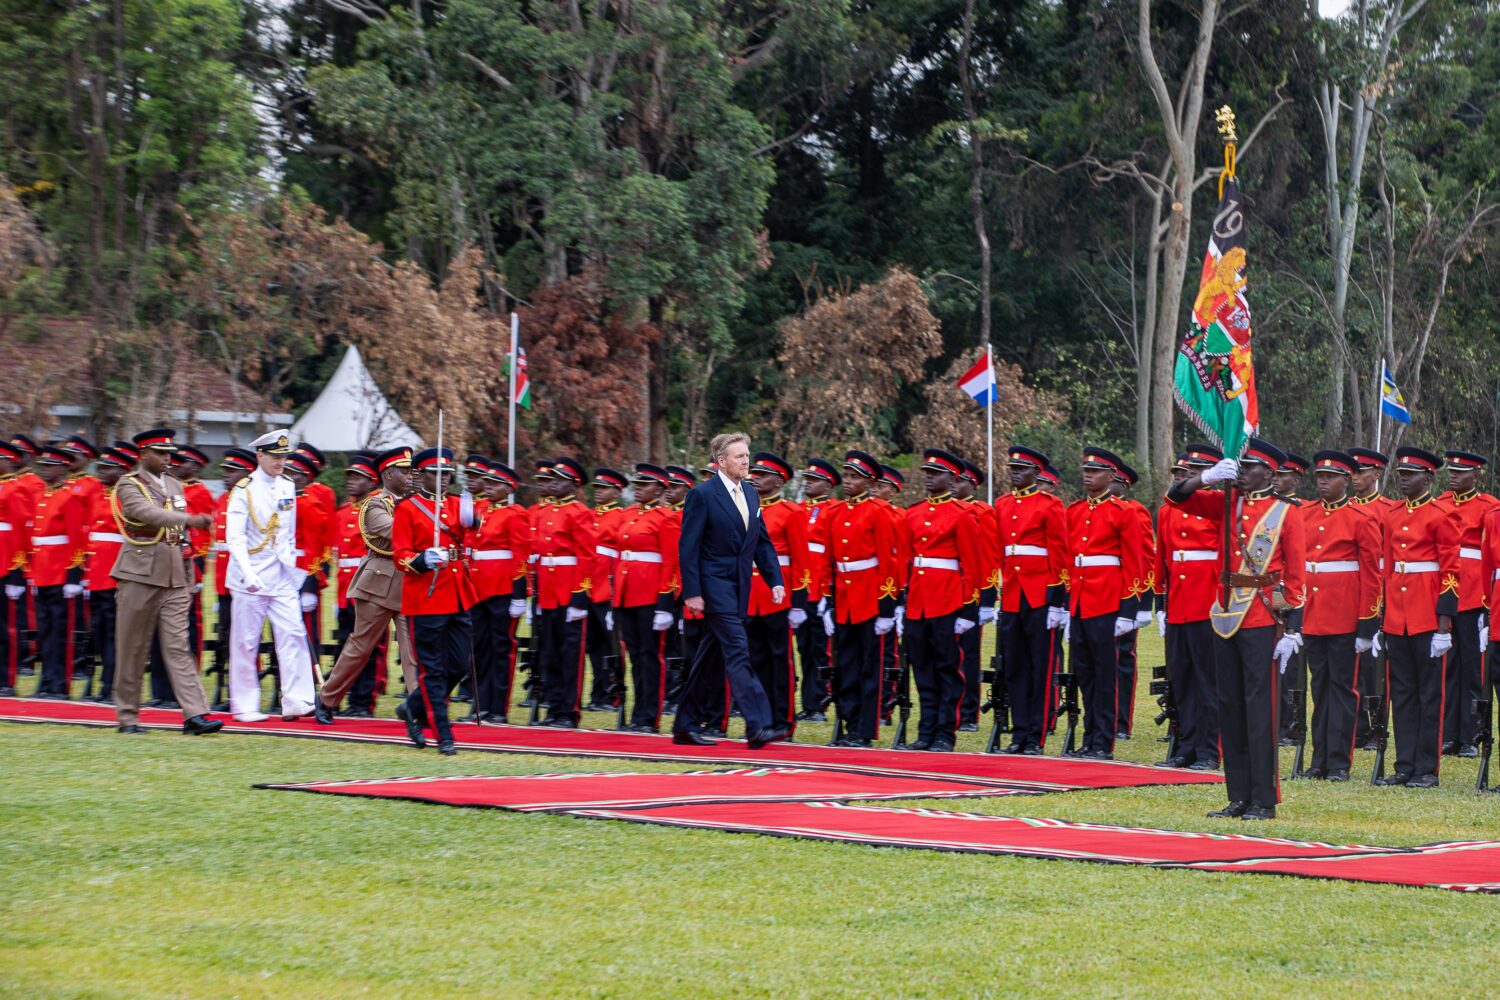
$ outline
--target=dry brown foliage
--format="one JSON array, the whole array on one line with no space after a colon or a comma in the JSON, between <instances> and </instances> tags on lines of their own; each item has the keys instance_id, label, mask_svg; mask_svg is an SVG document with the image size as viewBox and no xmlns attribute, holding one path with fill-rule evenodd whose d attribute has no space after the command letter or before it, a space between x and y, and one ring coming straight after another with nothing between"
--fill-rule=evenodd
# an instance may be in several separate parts
<instances>
[{"instance_id":1,"label":"dry brown foliage","mask_svg":"<svg viewBox=\"0 0 1500 1000\"><path fill-rule=\"evenodd\" d=\"M958 381L979 359L983 348L976 347L960 355L942 376L928 383L923 390L927 412L912 418L910 431L915 448L940 447L982 464L986 455L986 418L984 410L957 385ZM1024 384L1019 366L997 362L994 422L994 442L997 455L1011 442L1013 431L1019 426L1061 423L1067 416L1057 400Z\"/></svg>"},{"instance_id":2,"label":"dry brown foliage","mask_svg":"<svg viewBox=\"0 0 1500 1000\"><path fill-rule=\"evenodd\" d=\"M31 214L16 196L7 175L0 174L0 295L9 294L27 270L34 267L47 266L53 258L52 248Z\"/></svg>"},{"instance_id":3,"label":"dry brown foliage","mask_svg":"<svg viewBox=\"0 0 1500 1000\"><path fill-rule=\"evenodd\" d=\"M850 444L878 453L892 450L890 411L904 389L921 382L926 362L941 352L940 326L916 277L897 267L876 283L851 291L840 289L825 290L821 298L805 310L778 323L779 357L787 382L772 417L774 438L789 452L800 453L833 444Z\"/></svg>"}]
</instances>

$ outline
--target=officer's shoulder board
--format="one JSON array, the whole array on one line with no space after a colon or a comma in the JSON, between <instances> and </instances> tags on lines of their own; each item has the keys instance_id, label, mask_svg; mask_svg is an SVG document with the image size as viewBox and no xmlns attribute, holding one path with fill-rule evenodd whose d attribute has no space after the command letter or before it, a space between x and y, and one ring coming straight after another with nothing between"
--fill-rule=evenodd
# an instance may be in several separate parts
<instances>
[{"instance_id":1,"label":"officer's shoulder board","mask_svg":"<svg viewBox=\"0 0 1500 1000\"><path fill-rule=\"evenodd\" d=\"M245 477L238 481L232 489L231 491L248 490L249 486L249 478Z\"/></svg>"}]
</instances>

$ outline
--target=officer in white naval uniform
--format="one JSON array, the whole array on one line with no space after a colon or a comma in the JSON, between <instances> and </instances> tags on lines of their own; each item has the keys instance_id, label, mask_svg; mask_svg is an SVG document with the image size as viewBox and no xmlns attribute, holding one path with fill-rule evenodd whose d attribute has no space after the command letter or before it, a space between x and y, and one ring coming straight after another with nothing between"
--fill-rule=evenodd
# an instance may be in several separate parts
<instances>
[{"instance_id":1,"label":"officer in white naval uniform","mask_svg":"<svg viewBox=\"0 0 1500 1000\"><path fill-rule=\"evenodd\" d=\"M230 635L230 707L236 721L262 721L257 659L263 623L270 617L279 669L283 718L292 719L313 713L315 698L310 651L297 596L305 574L297 565L295 554L295 485L282 474L291 446L285 431L274 431L257 438L251 446L257 454L258 468L234 487L227 506L225 535L229 556L226 585L232 596Z\"/></svg>"}]
</instances>

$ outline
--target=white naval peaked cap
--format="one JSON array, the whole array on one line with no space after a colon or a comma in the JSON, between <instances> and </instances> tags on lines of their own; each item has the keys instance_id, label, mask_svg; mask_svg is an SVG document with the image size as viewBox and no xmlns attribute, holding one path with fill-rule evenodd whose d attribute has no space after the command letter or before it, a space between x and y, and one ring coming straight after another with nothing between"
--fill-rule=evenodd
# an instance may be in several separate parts
<instances>
[{"instance_id":1,"label":"white naval peaked cap","mask_svg":"<svg viewBox=\"0 0 1500 1000\"><path fill-rule=\"evenodd\" d=\"M289 437L285 431L272 431L262 435L251 442L250 447L259 453L264 453L276 455L286 455L292 452L291 444Z\"/></svg>"}]
</instances>

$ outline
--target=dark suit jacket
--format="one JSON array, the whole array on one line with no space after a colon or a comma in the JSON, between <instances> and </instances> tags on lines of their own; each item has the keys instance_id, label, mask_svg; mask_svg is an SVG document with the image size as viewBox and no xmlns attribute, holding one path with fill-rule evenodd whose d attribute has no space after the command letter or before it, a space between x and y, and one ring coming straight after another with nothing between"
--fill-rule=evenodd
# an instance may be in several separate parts
<instances>
[{"instance_id":1,"label":"dark suit jacket","mask_svg":"<svg viewBox=\"0 0 1500 1000\"><path fill-rule=\"evenodd\" d=\"M759 498L747 480L742 485L750 517L747 530L721 476L716 475L690 490L684 505L679 552L683 599L702 596L706 613L747 613L752 565L758 567L765 582L773 588L783 584L779 563L759 508Z\"/></svg>"}]
</instances>

